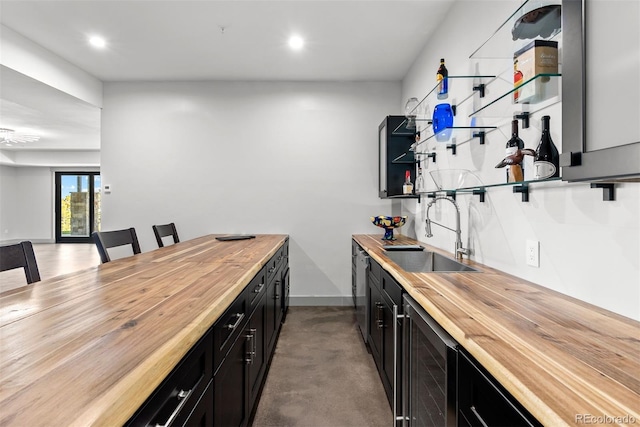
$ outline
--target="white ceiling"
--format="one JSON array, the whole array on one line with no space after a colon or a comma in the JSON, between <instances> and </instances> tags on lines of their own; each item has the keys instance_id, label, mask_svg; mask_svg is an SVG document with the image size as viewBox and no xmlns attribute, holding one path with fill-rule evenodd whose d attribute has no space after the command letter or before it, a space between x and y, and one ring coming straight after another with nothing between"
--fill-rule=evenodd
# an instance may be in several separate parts
<instances>
[{"instance_id":1,"label":"white ceiling","mask_svg":"<svg viewBox=\"0 0 640 427\"><path fill-rule=\"evenodd\" d=\"M0 66L0 127L13 129L20 133L40 136L40 140L23 144L13 144L9 147L5 146L0 147L11 151L51 149L66 150L98 150L100 146L100 109L74 97L4 66Z\"/></svg>"},{"instance_id":2,"label":"white ceiling","mask_svg":"<svg viewBox=\"0 0 640 427\"><path fill-rule=\"evenodd\" d=\"M455 0L239 0L161 1L155 0L97 1L93 0L71 1L0 0L0 23L38 44L103 81L198 80L329 81L402 80L431 33ZM0 84L2 99L0 128L7 118L22 120L26 127L42 133L47 147L74 148L77 143L65 144L63 134L58 141L46 140L58 124L58 133L66 124L70 133L68 141L74 140L72 123L55 123L61 118L42 95L43 108L38 114L38 94L22 95L20 88L8 89L5 76L9 72L5 67ZM290 51L286 40L293 32L307 40L301 52ZM107 39L107 48L98 51L87 43L87 38L95 33ZM11 76L11 84L20 84L19 76Z\"/></svg>"}]
</instances>

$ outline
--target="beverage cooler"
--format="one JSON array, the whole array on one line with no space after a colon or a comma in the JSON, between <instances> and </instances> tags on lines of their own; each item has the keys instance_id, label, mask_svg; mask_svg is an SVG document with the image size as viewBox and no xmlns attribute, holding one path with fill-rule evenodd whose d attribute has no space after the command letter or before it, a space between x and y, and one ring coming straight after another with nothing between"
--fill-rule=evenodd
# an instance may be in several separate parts
<instances>
[{"instance_id":1,"label":"beverage cooler","mask_svg":"<svg viewBox=\"0 0 640 427\"><path fill-rule=\"evenodd\" d=\"M403 338L402 401L401 414L395 414L395 426L457 426L456 393L458 344L450 335L409 296L405 294L403 298L404 313L403 320Z\"/></svg>"}]
</instances>

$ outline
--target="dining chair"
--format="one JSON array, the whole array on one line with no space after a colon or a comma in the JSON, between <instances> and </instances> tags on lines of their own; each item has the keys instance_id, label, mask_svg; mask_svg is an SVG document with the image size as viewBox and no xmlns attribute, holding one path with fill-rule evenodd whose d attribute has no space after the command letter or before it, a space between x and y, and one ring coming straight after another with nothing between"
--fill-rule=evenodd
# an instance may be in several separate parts
<instances>
[{"instance_id":1,"label":"dining chair","mask_svg":"<svg viewBox=\"0 0 640 427\"><path fill-rule=\"evenodd\" d=\"M30 241L23 241L17 244L9 245L0 247L0 271L5 271L18 268L24 268L27 284L30 284L41 280L32 244Z\"/></svg>"},{"instance_id":2,"label":"dining chair","mask_svg":"<svg viewBox=\"0 0 640 427\"><path fill-rule=\"evenodd\" d=\"M109 254L107 249L126 245L131 245L134 254L140 254L141 251L134 227L126 229L110 231L93 232L92 236L98 251L101 258L101 262L104 263L111 261Z\"/></svg>"},{"instance_id":3,"label":"dining chair","mask_svg":"<svg viewBox=\"0 0 640 427\"><path fill-rule=\"evenodd\" d=\"M177 230L174 223L168 223L170 224L158 225L154 225L152 226L159 248L164 247L164 243L162 239L164 237L172 236L174 243L179 243L179 239L178 235Z\"/></svg>"}]
</instances>

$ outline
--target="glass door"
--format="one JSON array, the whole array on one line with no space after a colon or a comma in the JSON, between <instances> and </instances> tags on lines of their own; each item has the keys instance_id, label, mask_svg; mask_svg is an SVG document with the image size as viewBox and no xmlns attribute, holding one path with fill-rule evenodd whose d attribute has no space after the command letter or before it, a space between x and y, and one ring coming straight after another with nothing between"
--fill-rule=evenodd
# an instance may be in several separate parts
<instances>
[{"instance_id":1,"label":"glass door","mask_svg":"<svg viewBox=\"0 0 640 427\"><path fill-rule=\"evenodd\" d=\"M100 230L101 181L99 172L56 172L56 243L92 243L91 233Z\"/></svg>"}]
</instances>

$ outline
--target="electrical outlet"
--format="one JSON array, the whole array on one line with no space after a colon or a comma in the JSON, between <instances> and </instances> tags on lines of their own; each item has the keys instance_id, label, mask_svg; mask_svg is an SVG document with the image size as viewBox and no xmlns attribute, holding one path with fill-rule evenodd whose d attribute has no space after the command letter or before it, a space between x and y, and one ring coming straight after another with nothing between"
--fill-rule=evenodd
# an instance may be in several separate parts
<instances>
[{"instance_id":1,"label":"electrical outlet","mask_svg":"<svg viewBox=\"0 0 640 427\"><path fill-rule=\"evenodd\" d=\"M526 261L528 265L539 268L540 264L539 265L540 242L533 240L526 240Z\"/></svg>"}]
</instances>

